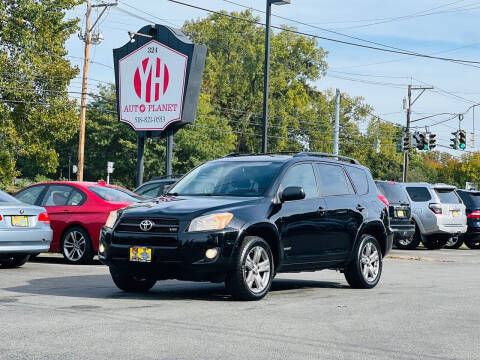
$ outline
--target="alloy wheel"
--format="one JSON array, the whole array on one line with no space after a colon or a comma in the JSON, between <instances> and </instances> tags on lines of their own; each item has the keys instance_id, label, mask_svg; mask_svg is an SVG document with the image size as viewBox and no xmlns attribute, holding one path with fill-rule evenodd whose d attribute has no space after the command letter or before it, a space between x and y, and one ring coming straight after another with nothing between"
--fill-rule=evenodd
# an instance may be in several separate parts
<instances>
[{"instance_id":1,"label":"alloy wheel","mask_svg":"<svg viewBox=\"0 0 480 360\"><path fill-rule=\"evenodd\" d=\"M245 259L243 272L244 280L248 287L251 292L256 293L260 293L268 286L270 277L270 273L271 269L270 262L268 255L266 251L263 247L259 246L254 246L249 252Z\"/></svg>"},{"instance_id":2,"label":"alloy wheel","mask_svg":"<svg viewBox=\"0 0 480 360\"><path fill-rule=\"evenodd\" d=\"M362 249L360 262L362 275L366 281L370 283L374 282L377 278L379 274L380 264L379 250L377 249L376 245L371 242L367 242Z\"/></svg>"},{"instance_id":3,"label":"alloy wheel","mask_svg":"<svg viewBox=\"0 0 480 360\"><path fill-rule=\"evenodd\" d=\"M411 244L413 240L413 236L407 238L403 238L399 240L398 239L398 243L403 246L407 246Z\"/></svg>"},{"instance_id":4,"label":"alloy wheel","mask_svg":"<svg viewBox=\"0 0 480 360\"><path fill-rule=\"evenodd\" d=\"M86 242L85 238L79 231L73 230L65 237L64 244L64 253L68 260L75 262L80 260L83 256L85 252L86 248Z\"/></svg>"}]
</instances>

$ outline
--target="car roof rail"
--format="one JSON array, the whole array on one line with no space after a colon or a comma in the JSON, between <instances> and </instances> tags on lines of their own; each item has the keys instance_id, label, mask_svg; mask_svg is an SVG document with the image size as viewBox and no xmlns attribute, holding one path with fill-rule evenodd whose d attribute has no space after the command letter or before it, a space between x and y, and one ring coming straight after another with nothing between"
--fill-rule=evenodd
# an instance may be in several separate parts
<instances>
[{"instance_id":1,"label":"car roof rail","mask_svg":"<svg viewBox=\"0 0 480 360\"><path fill-rule=\"evenodd\" d=\"M336 155L327 153L315 152L300 152L295 155L295 157L304 156L309 156L320 157L336 159L336 160L343 161L353 164L360 165L360 163L356 159L344 156Z\"/></svg>"},{"instance_id":2,"label":"car roof rail","mask_svg":"<svg viewBox=\"0 0 480 360\"><path fill-rule=\"evenodd\" d=\"M223 156L223 158L233 157L246 156L259 156L286 155L294 155L298 153L297 151L279 151L277 152L257 153L241 153L239 152L227 154L228 155Z\"/></svg>"},{"instance_id":3,"label":"car roof rail","mask_svg":"<svg viewBox=\"0 0 480 360\"><path fill-rule=\"evenodd\" d=\"M155 180L167 179L172 178L178 178L184 176L181 174L172 174L170 175L164 175L155 177L150 180L150 181Z\"/></svg>"}]
</instances>

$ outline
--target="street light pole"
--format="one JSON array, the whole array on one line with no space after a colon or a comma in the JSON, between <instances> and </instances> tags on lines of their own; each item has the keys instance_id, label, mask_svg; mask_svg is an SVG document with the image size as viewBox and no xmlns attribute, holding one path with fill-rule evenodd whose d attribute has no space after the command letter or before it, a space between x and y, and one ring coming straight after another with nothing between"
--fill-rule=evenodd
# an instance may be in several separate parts
<instances>
[{"instance_id":1,"label":"street light pole","mask_svg":"<svg viewBox=\"0 0 480 360\"><path fill-rule=\"evenodd\" d=\"M270 45L270 29L271 7L272 4L279 5L290 4L290 0L266 0L266 23L265 46L264 75L263 107L263 116L262 145L262 152L267 154L268 122L268 108L269 86L269 67Z\"/></svg>"}]
</instances>

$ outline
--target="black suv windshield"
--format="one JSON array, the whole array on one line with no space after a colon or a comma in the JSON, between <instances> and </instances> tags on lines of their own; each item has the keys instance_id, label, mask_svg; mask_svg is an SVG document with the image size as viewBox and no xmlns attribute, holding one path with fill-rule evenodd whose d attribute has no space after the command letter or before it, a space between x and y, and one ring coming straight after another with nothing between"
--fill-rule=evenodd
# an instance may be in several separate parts
<instances>
[{"instance_id":1,"label":"black suv windshield","mask_svg":"<svg viewBox=\"0 0 480 360\"><path fill-rule=\"evenodd\" d=\"M257 161L216 161L203 164L192 171L176 184L168 193L172 195L225 196L261 196L270 185L275 175L283 164L282 162Z\"/></svg>"},{"instance_id":2,"label":"black suv windshield","mask_svg":"<svg viewBox=\"0 0 480 360\"><path fill-rule=\"evenodd\" d=\"M409 203L406 192L401 184L390 182L376 182L377 187L380 193L385 196L390 203Z\"/></svg>"}]
</instances>

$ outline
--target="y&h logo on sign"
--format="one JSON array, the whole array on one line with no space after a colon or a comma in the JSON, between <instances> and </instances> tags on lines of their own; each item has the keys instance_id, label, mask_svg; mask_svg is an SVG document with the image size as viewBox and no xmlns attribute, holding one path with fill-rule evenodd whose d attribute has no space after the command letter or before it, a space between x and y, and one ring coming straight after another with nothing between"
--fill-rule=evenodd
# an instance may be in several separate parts
<instances>
[{"instance_id":1,"label":"y&h logo on sign","mask_svg":"<svg viewBox=\"0 0 480 360\"><path fill-rule=\"evenodd\" d=\"M119 101L121 121L129 123L136 130L164 130L168 124L181 119L187 63L188 57L152 39L146 44L123 58L119 62Z\"/></svg>"}]
</instances>

